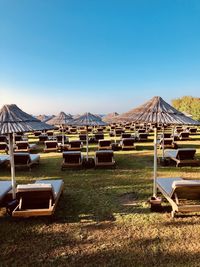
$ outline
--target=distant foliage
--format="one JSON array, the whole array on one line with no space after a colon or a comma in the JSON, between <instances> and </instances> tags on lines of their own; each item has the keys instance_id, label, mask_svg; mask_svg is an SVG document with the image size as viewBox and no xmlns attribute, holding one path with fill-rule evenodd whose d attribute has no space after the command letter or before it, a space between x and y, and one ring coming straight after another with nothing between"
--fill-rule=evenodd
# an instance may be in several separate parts
<instances>
[{"instance_id":1,"label":"distant foliage","mask_svg":"<svg viewBox=\"0 0 200 267\"><path fill-rule=\"evenodd\" d=\"M184 96L181 98L173 99L172 101L172 105L177 109L183 112L185 112L192 115L192 118L200 121L200 98L196 98L191 96Z\"/></svg>"}]
</instances>

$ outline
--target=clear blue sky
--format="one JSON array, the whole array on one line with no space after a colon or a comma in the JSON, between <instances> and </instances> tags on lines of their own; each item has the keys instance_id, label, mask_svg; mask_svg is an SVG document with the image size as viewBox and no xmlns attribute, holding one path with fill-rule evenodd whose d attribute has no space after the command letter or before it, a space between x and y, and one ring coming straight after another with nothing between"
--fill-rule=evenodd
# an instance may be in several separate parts
<instances>
[{"instance_id":1,"label":"clear blue sky","mask_svg":"<svg viewBox=\"0 0 200 267\"><path fill-rule=\"evenodd\" d=\"M114 111L123 112L137 106L155 95L159 95L169 102L174 98L186 95L199 96L200 80L200 0L192 0L79 0L0 0L0 106L6 103L15 103L28 112L34 114L47 113L45 114L57 113L62 110L71 113L81 113L87 111L95 113L105 113Z\"/></svg>"}]
</instances>

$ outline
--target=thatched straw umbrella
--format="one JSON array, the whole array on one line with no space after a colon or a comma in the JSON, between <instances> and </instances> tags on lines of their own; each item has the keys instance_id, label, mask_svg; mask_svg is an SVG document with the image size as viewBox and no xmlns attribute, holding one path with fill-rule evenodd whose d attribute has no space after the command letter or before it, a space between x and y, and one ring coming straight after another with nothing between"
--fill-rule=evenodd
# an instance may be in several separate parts
<instances>
[{"instance_id":1,"label":"thatched straw umbrella","mask_svg":"<svg viewBox=\"0 0 200 267\"><path fill-rule=\"evenodd\" d=\"M110 123L114 122L115 118L120 115L116 112L112 112L114 113L110 113L103 117L102 120L108 123Z\"/></svg>"},{"instance_id":2,"label":"thatched straw umbrella","mask_svg":"<svg viewBox=\"0 0 200 267\"><path fill-rule=\"evenodd\" d=\"M47 124L54 125L58 125L62 127L62 143L64 147L64 127L65 125L69 125L71 122L73 118L72 117L69 113L68 116L66 113L62 112L61 111L58 115L47 121Z\"/></svg>"},{"instance_id":3,"label":"thatched straw umbrella","mask_svg":"<svg viewBox=\"0 0 200 267\"><path fill-rule=\"evenodd\" d=\"M14 163L13 142L13 134L19 132L29 132L37 130L45 130L52 129L53 127L44 123L28 114L24 112L14 104L10 105L5 105L1 108L0 113L0 134L8 134L9 140L9 150L10 158L11 172L12 186L13 198L14 200L16 196L15 189L15 167Z\"/></svg>"},{"instance_id":4,"label":"thatched straw umbrella","mask_svg":"<svg viewBox=\"0 0 200 267\"><path fill-rule=\"evenodd\" d=\"M72 121L72 125L81 126L86 126L86 158L88 162L88 126L104 126L108 124L104 122L103 122L100 117L90 113L84 113L84 114L80 116Z\"/></svg>"},{"instance_id":5,"label":"thatched straw umbrella","mask_svg":"<svg viewBox=\"0 0 200 267\"><path fill-rule=\"evenodd\" d=\"M189 117L186 116L181 112L177 110L166 102L160 97L158 96L153 97L153 98L142 105L138 107L120 115L117 119L119 121L127 121L137 123L151 123L155 125L154 130L154 179L153 192L153 196L156 196L157 192L156 188L157 170L157 125L200 125L200 122L194 120Z\"/></svg>"}]
</instances>

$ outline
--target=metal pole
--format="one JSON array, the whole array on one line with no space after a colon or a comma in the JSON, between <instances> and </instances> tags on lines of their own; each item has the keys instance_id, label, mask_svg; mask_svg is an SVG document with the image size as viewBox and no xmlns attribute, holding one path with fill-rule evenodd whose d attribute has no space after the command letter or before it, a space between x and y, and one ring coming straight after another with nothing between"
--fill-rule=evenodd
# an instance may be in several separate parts
<instances>
[{"instance_id":1,"label":"metal pole","mask_svg":"<svg viewBox=\"0 0 200 267\"><path fill-rule=\"evenodd\" d=\"M86 126L86 159L88 163L88 154L89 150L88 139L88 126Z\"/></svg>"},{"instance_id":2,"label":"metal pole","mask_svg":"<svg viewBox=\"0 0 200 267\"><path fill-rule=\"evenodd\" d=\"M165 133L164 128L164 124L163 127L163 133L162 146L162 158L164 161L164 131Z\"/></svg>"},{"instance_id":3,"label":"metal pole","mask_svg":"<svg viewBox=\"0 0 200 267\"><path fill-rule=\"evenodd\" d=\"M15 187L16 189L15 174L15 170L14 159L13 144L13 134L11 133L10 132L8 136L9 138L9 151L10 159L11 173L12 189L12 195L13 199L16 199L16 194Z\"/></svg>"},{"instance_id":4,"label":"metal pole","mask_svg":"<svg viewBox=\"0 0 200 267\"><path fill-rule=\"evenodd\" d=\"M157 193L156 181L157 179L157 125L155 125L154 132L154 175L153 190L153 196L156 197Z\"/></svg>"}]
</instances>

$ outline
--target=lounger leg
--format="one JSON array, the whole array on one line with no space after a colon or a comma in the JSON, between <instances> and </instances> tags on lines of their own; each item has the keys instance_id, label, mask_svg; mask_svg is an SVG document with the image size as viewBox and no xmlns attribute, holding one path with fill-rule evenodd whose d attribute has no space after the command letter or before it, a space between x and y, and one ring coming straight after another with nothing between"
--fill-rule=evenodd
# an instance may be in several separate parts
<instances>
[{"instance_id":1,"label":"lounger leg","mask_svg":"<svg viewBox=\"0 0 200 267\"><path fill-rule=\"evenodd\" d=\"M171 212L171 218L174 218L175 216L175 211L173 209Z\"/></svg>"}]
</instances>

